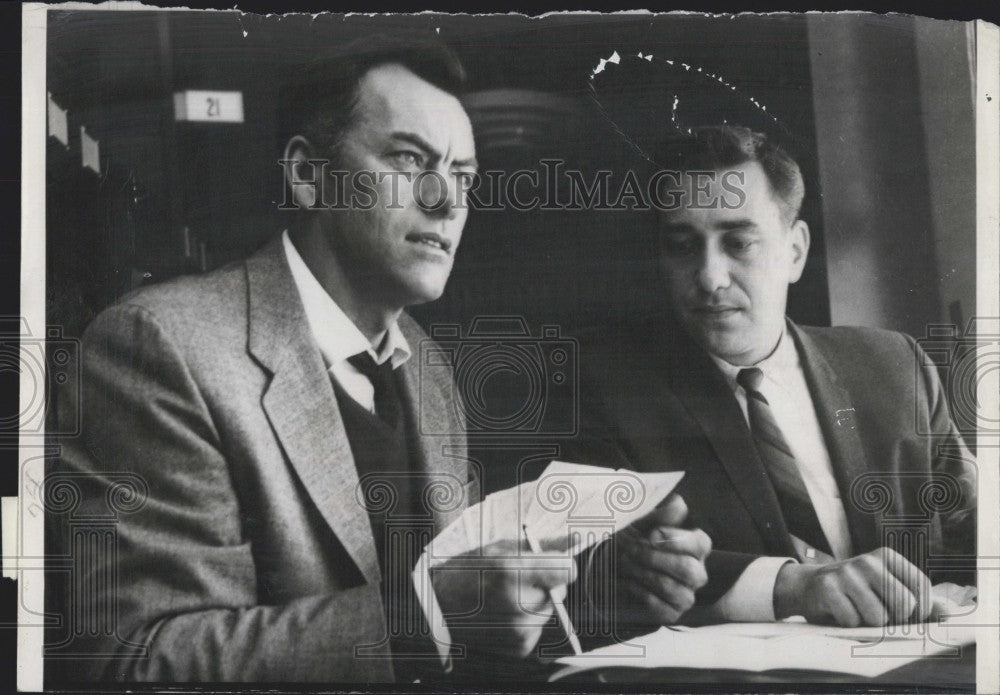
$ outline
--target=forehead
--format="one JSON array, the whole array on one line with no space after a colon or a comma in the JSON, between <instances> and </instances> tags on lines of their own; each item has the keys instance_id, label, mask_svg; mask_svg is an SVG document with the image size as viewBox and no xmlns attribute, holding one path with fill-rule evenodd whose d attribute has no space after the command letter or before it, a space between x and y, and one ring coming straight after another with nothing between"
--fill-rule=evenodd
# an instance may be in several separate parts
<instances>
[{"instance_id":1,"label":"forehead","mask_svg":"<svg viewBox=\"0 0 1000 695\"><path fill-rule=\"evenodd\" d=\"M416 134L437 148L439 152L450 154L456 159L474 156L474 144L471 124L459 100L453 95L433 85L399 64L386 64L373 67L360 79L354 121L355 126L371 137L396 132L404 132Z\"/></svg>"},{"instance_id":2,"label":"forehead","mask_svg":"<svg viewBox=\"0 0 1000 695\"><path fill-rule=\"evenodd\" d=\"M758 162L752 161L710 172L681 172L677 181L667 176L661 185L662 191L673 196L661 195L663 202L672 202L675 207L660 212L661 223L668 225L682 225L709 229L723 226L739 221L750 221L761 227L766 227L781 223L781 209L765 172Z\"/></svg>"}]
</instances>

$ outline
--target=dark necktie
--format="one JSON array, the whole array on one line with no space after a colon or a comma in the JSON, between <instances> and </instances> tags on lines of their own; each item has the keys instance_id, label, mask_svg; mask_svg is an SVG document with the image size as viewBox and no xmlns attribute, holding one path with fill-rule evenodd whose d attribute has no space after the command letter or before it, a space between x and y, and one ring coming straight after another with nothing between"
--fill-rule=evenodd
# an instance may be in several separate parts
<instances>
[{"instance_id":1,"label":"dark necktie","mask_svg":"<svg viewBox=\"0 0 1000 695\"><path fill-rule=\"evenodd\" d=\"M399 398L395 387L391 360L387 360L380 365L376 364L374 360L368 352L362 352L348 358L349 363L367 377L374 387L374 398L375 414L384 421L393 426L397 424L400 414L400 407Z\"/></svg>"},{"instance_id":2,"label":"dark necktie","mask_svg":"<svg viewBox=\"0 0 1000 695\"><path fill-rule=\"evenodd\" d=\"M789 532L814 548L828 554L832 554L792 452L775 420L768 401L759 390L763 377L762 371L756 367L740 370L737 376L737 383L746 390L749 421L753 439L775 491Z\"/></svg>"},{"instance_id":3,"label":"dark necktie","mask_svg":"<svg viewBox=\"0 0 1000 695\"><path fill-rule=\"evenodd\" d=\"M414 463L394 461L391 457L372 465L359 471L365 499L374 499L382 493L373 493L374 486L389 486L396 501L390 511L368 510L382 572L382 598L386 613L386 626L396 677L403 682L435 674L438 657L424 614L412 584L410 574L422 550L433 534L433 520L422 511L420 494L426 489L427 482L420 472L409 468ZM390 359L378 366L367 351L348 357L350 364L367 377L373 385L375 416L395 429L402 419L402 407ZM375 431L380 440L384 437L384 427L378 427Z\"/></svg>"}]
</instances>

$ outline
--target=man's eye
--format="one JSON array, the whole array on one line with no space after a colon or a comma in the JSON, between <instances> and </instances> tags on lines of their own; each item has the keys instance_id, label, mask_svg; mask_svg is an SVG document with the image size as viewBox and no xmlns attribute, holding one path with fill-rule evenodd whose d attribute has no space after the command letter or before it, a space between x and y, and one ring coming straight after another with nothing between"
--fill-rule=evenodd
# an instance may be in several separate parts
<instances>
[{"instance_id":1,"label":"man's eye","mask_svg":"<svg viewBox=\"0 0 1000 695\"><path fill-rule=\"evenodd\" d=\"M728 239L726 242L727 247L736 252L741 253L747 252L754 245L754 241L750 239L744 239L736 238L734 239Z\"/></svg>"},{"instance_id":2,"label":"man's eye","mask_svg":"<svg viewBox=\"0 0 1000 695\"><path fill-rule=\"evenodd\" d=\"M418 168L422 167L425 161L422 154L412 151L399 151L390 153L390 158L398 165L404 167L414 167Z\"/></svg>"}]
</instances>

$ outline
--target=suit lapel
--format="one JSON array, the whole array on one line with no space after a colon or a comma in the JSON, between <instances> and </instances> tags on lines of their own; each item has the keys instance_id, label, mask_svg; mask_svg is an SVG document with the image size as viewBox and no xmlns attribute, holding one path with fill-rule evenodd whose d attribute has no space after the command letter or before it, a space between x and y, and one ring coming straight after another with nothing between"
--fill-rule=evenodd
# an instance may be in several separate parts
<instances>
[{"instance_id":1,"label":"suit lapel","mask_svg":"<svg viewBox=\"0 0 1000 695\"><path fill-rule=\"evenodd\" d=\"M856 424L856 415L850 395L841 385L837 376L813 339L789 320L789 330L796 343L806 379L830 456L841 497L849 525L854 553L862 553L877 547L876 527L873 515L863 512L851 499L851 486L856 479L869 469Z\"/></svg>"},{"instance_id":2,"label":"suit lapel","mask_svg":"<svg viewBox=\"0 0 1000 695\"><path fill-rule=\"evenodd\" d=\"M405 312L399 319L399 327L414 353L410 359L399 368L402 378L402 397L415 433L415 449L412 453L423 473L428 475L428 496L434 515L436 532L440 532L452 521L459 516L468 504L477 501L478 493L467 486L468 470L466 443L461 415L454 406L454 396L450 373L442 369L422 370L421 343L430 339Z\"/></svg>"},{"instance_id":3,"label":"suit lapel","mask_svg":"<svg viewBox=\"0 0 1000 695\"><path fill-rule=\"evenodd\" d=\"M750 432L738 403L723 376L702 349L688 339L678 335L671 335L668 326L660 324L657 329L661 332L661 345L667 345L670 353L664 361L667 370L666 381L700 427L730 479L734 488L768 546L776 552L796 556L785 525L779 504L764 467L754 446Z\"/></svg>"},{"instance_id":4,"label":"suit lapel","mask_svg":"<svg viewBox=\"0 0 1000 695\"><path fill-rule=\"evenodd\" d=\"M368 582L378 583L380 576L374 541L367 512L356 495L358 478L350 446L325 365L312 337L298 293L286 261L280 237L246 262L249 291L249 351L273 376L263 395L263 408L287 456L312 500Z\"/></svg>"}]
</instances>

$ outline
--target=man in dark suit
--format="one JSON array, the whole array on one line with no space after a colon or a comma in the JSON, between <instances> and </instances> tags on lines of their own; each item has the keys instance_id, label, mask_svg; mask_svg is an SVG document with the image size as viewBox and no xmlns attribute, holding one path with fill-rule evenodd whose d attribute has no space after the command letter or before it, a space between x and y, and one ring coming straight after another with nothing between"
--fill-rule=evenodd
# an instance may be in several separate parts
<instances>
[{"instance_id":1,"label":"man in dark suit","mask_svg":"<svg viewBox=\"0 0 1000 695\"><path fill-rule=\"evenodd\" d=\"M930 579L971 582L975 551L976 484L974 462L952 420L937 372L909 336L871 328L800 328L784 316L788 289L801 276L809 248L809 229L798 216L804 189L797 163L764 136L737 126L697 128L690 137L672 139L655 158L666 174L660 177L658 223L661 263L671 315L603 329L582 347L584 425L570 455L576 460L630 467L643 471L686 470L679 492L690 508L689 521L710 534L714 547L706 562L710 578L686 620L772 620L800 614L810 621L857 626L926 618L931 610ZM619 605L638 609L654 622L670 622L669 595L677 576L650 552L648 537L618 538Z\"/></svg>"},{"instance_id":2,"label":"man in dark suit","mask_svg":"<svg viewBox=\"0 0 1000 695\"><path fill-rule=\"evenodd\" d=\"M79 566L70 579L70 640L51 649L81 655L79 677L104 680L192 681L353 682L408 680L447 669L450 657L496 653L516 658L530 654L553 610L549 595L575 579L573 559L549 552L533 557L488 546L473 569L450 562L415 580L411 572L423 545L479 498L465 458L464 428L448 374L422 372L413 354L427 337L402 309L438 298L446 285L467 214L462 181L477 169L471 124L456 95L464 72L445 47L373 37L314 64L297 82L293 132L285 151L284 173L291 198L288 229L248 259L204 276L183 278L134 293L96 318L83 339L82 401L63 401L61 417L82 423L82 435L65 443L63 467L46 481L53 500L70 499L59 511L64 539ZM464 610L477 619L471 628L440 621Z\"/></svg>"}]
</instances>

